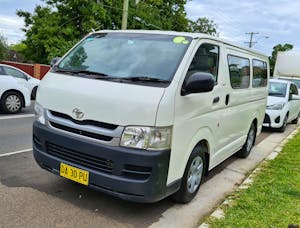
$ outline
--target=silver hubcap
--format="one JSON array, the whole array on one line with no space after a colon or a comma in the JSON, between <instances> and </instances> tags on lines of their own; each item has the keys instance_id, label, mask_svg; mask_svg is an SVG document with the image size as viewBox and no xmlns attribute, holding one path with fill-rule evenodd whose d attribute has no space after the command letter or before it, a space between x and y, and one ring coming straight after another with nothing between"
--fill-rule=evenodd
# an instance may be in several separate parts
<instances>
[{"instance_id":1,"label":"silver hubcap","mask_svg":"<svg viewBox=\"0 0 300 228\"><path fill-rule=\"evenodd\" d=\"M188 173L187 186L189 193L193 193L196 191L200 184L202 177L203 170L204 166L202 158L199 156L198 156L194 158L192 162Z\"/></svg>"},{"instance_id":2,"label":"silver hubcap","mask_svg":"<svg viewBox=\"0 0 300 228\"><path fill-rule=\"evenodd\" d=\"M249 152L251 149L253 145L255 136L255 131L253 127L250 129L250 131L248 136L247 145L247 151Z\"/></svg>"},{"instance_id":3,"label":"silver hubcap","mask_svg":"<svg viewBox=\"0 0 300 228\"><path fill-rule=\"evenodd\" d=\"M9 95L6 99L5 104L7 109L11 112L15 112L19 110L21 106L21 102L20 98L16 95Z\"/></svg>"}]
</instances>

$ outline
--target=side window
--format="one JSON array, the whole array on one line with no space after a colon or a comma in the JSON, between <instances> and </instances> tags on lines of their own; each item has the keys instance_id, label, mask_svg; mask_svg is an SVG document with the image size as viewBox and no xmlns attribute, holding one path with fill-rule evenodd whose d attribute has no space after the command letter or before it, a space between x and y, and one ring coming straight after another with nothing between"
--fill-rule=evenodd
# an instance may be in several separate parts
<instances>
[{"instance_id":1,"label":"side window","mask_svg":"<svg viewBox=\"0 0 300 228\"><path fill-rule=\"evenodd\" d=\"M253 65L253 73L252 86L255 87L265 87L267 84L267 63L263 61L253 59L255 60L252 61Z\"/></svg>"},{"instance_id":2,"label":"side window","mask_svg":"<svg viewBox=\"0 0 300 228\"><path fill-rule=\"evenodd\" d=\"M232 88L237 89L239 89L248 88L250 83L250 60L246 58L230 55L228 55L228 63L230 76L230 80Z\"/></svg>"},{"instance_id":3,"label":"side window","mask_svg":"<svg viewBox=\"0 0 300 228\"><path fill-rule=\"evenodd\" d=\"M290 91L291 95L292 94L298 95L298 90L296 86L297 85L291 84Z\"/></svg>"},{"instance_id":4,"label":"side window","mask_svg":"<svg viewBox=\"0 0 300 228\"><path fill-rule=\"evenodd\" d=\"M219 46L211 44L205 43L200 46L197 51L188 70L187 75L187 77L197 72L202 72L211 73L213 76L215 81L217 81L219 64Z\"/></svg>"},{"instance_id":5,"label":"side window","mask_svg":"<svg viewBox=\"0 0 300 228\"><path fill-rule=\"evenodd\" d=\"M19 71L10 67L3 67L6 74L7 75L13 76L13 77L26 79L26 75Z\"/></svg>"}]
</instances>

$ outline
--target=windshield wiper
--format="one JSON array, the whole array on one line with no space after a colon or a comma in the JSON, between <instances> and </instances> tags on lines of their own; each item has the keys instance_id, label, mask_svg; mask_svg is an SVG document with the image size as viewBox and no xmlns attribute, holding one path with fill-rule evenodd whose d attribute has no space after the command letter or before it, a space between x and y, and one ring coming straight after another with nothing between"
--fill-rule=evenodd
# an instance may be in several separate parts
<instances>
[{"instance_id":1,"label":"windshield wiper","mask_svg":"<svg viewBox=\"0 0 300 228\"><path fill-rule=\"evenodd\" d=\"M99 72L90 71L86 70L77 70L61 69L57 68L56 70L55 68L55 72L68 73L66 74L76 75L80 75L84 74L82 75L98 76L105 77L109 77L109 75Z\"/></svg>"},{"instance_id":2,"label":"windshield wiper","mask_svg":"<svg viewBox=\"0 0 300 228\"><path fill-rule=\"evenodd\" d=\"M166 83L170 82L167 80L156 78L154 78L146 76L136 76L134 77L123 77L119 79L122 80L127 80L135 82L136 81L151 82L159 82Z\"/></svg>"}]
</instances>

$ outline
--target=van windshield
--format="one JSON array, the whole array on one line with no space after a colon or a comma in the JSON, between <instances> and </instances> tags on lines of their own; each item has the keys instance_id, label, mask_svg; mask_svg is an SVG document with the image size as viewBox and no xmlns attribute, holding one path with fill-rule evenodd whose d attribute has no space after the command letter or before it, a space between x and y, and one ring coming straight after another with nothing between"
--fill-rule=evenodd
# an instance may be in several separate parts
<instances>
[{"instance_id":1,"label":"van windshield","mask_svg":"<svg viewBox=\"0 0 300 228\"><path fill-rule=\"evenodd\" d=\"M165 83L169 84L173 77L179 64L183 57L192 39L191 37L164 35L124 33L96 33L87 37L68 54L54 69L55 72L62 72L73 75L88 76L93 76L100 79L107 80L127 80L131 83L151 82L154 83Z\"/></svg>"},{"instance_id":2,"label":"van windshield","mask_svg":"<svg viewBox=\"0 0 300 228\"><path fill-rule=\"evenodd\" d=\"M286 96L287 86L287 84L286 83L274 82L270 82L269 85L269 96L284 97Z\"/></svg>"}]
</instances>

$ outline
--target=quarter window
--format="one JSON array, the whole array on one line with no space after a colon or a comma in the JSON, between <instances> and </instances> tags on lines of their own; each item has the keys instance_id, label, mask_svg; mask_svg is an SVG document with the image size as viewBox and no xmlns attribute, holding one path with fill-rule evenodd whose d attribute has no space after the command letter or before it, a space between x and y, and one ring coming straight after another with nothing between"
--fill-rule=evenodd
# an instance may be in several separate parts
<instances>
[{"instance_id":1,"label":"quarter window","mask_svg":"<svg viewBox=\"0 0 300 228\"><path fill-rule=\"evenodd\" d=\"M205 43L200 46L197 51L188 70L187 75L187 77L197 72L202 72L209 73L213 75L215 81L217 81L218 74L219 58L219 47L215 45Z\"/></svg>"},{"instance_id":2,"label":"quarter window","mask_svg":"<svg viewBox=\"0 0 300 228\"><path fill-rule=\"evenodd\" d=\"M4 71L2 66L0 66L0 75L6 75Z\"/></svg>"},{"instance_id":3,"label":"quarter window","mask_svg":"<svg viewBox=\"0 0 300 228\"><path fill-rule=\"evenodd\" d=\"M253 72L252 87L265 87L267 84L267 63L263 61L258 60L254 60L252 61L253 65Z\"/></svg>"}]
</instances>

